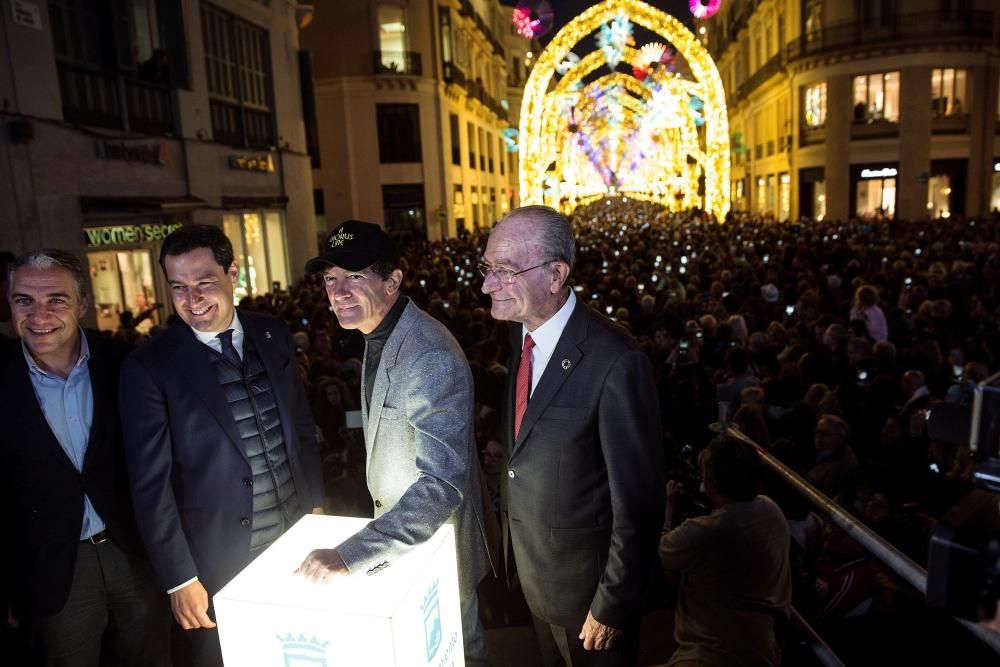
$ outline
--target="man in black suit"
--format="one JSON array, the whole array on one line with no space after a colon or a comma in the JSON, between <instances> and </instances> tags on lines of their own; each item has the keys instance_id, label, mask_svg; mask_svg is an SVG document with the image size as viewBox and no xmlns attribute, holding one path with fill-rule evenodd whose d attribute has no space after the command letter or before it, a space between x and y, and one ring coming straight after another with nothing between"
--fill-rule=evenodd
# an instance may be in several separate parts
<instances>
[{"instance_id":1,"label":"man in black suit","mask_svg":"<svg viewBox=\"0 0 1000 667\"><path fill-rule=\"evenodd\" d=\"M513 354L506 406L507 469L502 490L504 551L513 557L547 665L635 665L642 597L658 572L657 545L664 513L664 463L657 396L650 361L627 331L586 307L566 284L575 258L574 234L566 217L548 207L532 206L515 210L493 228L480 270L484 277L483 292L491 296L493 318L510 321Z\"/></svg>"},{"instance_id":2,"label":"man in black suit","mask_svg":"<svg viewBox=\"0 0 1000 667\"><path fill-rule=\"evenodd\" d=\"M33 664L51 666L98 667L105 630L111 627L120 659L130 667L169 665L167 600L157 593L148 563L143 558L129 500L116 399L120 364L128 348L81 331L79 321L87 310L86 277L79 260L62 250L46 249L24 254L12 263L7 282L13 322L19 341L3 340L0 355L3 381L0 386L0 504L6 513L6 538L0 554L0 606L6 618L13 618L24 627Z\"/></svg>"},{"instance_id":3,"label":"man in black suit","mask_svg":"<svg viewBox=\"0 0 1000 667\"><path fill-rule=\"evenodd\" d=\"M123 365L120 396L130 483L140 530L162 589L169 592L174 619L187 633L196 666L221 665L221 651L210 602L212 596L305 513L322 511L323 493L315 426L298 373L290 331L281 320L267 315L234 311L234 290L238 274L232 244L218 227L188 224L165 238L160 256L179 320L154 340L128 357Z\"/></svg>"}]
</instances>

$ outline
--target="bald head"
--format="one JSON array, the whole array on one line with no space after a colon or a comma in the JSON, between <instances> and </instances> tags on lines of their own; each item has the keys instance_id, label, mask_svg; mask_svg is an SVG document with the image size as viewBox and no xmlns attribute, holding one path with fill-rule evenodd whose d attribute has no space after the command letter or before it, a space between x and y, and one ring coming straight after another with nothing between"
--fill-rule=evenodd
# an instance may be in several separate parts
<instances>
[{"instance_id":1,"label":"bald head","mask_svg":"<svg viewBox=\"0 0 1000 667\"><path fill-rule=\"evenodd\" d=\"M533 246L538 255L537 260L556 260L564 262L572 269L575 262L575 240L571 224L563 214L549 207L536 205L517 208L502 219L494 228L494 232L512 226L518 230L519 234L523 234L523 241L528 245Z\"/></svg>"}]
</instances>

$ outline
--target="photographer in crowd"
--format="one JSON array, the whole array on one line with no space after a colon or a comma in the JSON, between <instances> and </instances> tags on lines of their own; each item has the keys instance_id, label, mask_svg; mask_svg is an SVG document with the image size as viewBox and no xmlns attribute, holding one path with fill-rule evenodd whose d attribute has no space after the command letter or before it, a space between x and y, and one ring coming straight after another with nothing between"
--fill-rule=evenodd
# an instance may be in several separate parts
<instances>
[{"instance_id":1,"label":"photographer in crowd","mask_svg":"<svg viewBox=\"0 0 1000 667\"><path fill-rule=\"evenodd\" d=\"M768 497L756 494L764 475L758 453L752 446L730 436L722 436L713 441L699 458L705 495L715 509L709 515L688 519L662 537L658 551L664 569L681 574L679 597L675 614L675 638L679 646L668 665L687 667L745 665L778 665L781 661L781 645L790 614L792 587L789 565L789 526L779 507ZM667 485L668 504L674 509L684 485L671 480Z\"/></svg>"}]
</instances>

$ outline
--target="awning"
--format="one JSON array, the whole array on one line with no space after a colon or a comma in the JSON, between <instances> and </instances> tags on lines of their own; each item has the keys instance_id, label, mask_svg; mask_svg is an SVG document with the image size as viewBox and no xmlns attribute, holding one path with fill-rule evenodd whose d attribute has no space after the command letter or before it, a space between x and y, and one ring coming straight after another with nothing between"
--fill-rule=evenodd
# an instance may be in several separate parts
<instances>
[{"instance_id":1,"label":"awning","mask_svg":"<svg viewBox=\"0 0 1000 667\"><path fill-rule=\"evenodd\" d=\"M207 201L191 196L156 197L142 196L116 196L112 197L92 196L81 196L80 201L82 214L130 213L135 214L164 213L177 213L207 207Z\"/></svg>"}]
</instances>

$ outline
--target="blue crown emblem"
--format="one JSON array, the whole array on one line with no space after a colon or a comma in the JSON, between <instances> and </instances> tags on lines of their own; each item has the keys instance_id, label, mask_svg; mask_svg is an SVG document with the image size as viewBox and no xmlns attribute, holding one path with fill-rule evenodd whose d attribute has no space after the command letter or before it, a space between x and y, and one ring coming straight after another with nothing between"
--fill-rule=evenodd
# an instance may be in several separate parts
<instances>
[{"instance_id":1,"label":"blue crown emblem","mask_svg":"<svg viewBox=\"0 0 1000 667\"><path fill-rule=\"evenodd\" d=\"M285 667L327 667L326 648L331 642L319 639L315 636L309 637L303 634L296 635L291 632L283 636L279 634L275 636L282 644Z\"/></svg>"},{"instance_id":2,"label":"blue crown emblem","mask_svg":"<svg viewBox=\"0 0 1000 667\"><path fill-rule=\"evenodd\" d=\"M433 659L441 645L443 635L438 594L439 590L439 580L435 580L429 588L421 605L423 616L425 635L425 645L428 663Z\"/></svg>"}]
</instances>

